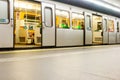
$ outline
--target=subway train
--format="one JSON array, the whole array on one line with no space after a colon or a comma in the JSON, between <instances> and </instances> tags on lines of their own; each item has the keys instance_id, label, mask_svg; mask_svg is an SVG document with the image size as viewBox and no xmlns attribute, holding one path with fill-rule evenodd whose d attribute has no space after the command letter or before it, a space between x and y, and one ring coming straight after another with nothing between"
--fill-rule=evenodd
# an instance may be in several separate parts
<instances>
[{"instance_id":1,"label":"subway train","mask_svg":"<svg viewBox=\"0 0 120 80\"><path fill-rule=\"evenodd\" d=\"M54 1L46 0L0 0L0 48L32 48L51 47L57 47L76 46L94 45L111 44L119 44L120 42L120 22L119 17L113 16L83 8Z\"/></svg>"}]
</instances>

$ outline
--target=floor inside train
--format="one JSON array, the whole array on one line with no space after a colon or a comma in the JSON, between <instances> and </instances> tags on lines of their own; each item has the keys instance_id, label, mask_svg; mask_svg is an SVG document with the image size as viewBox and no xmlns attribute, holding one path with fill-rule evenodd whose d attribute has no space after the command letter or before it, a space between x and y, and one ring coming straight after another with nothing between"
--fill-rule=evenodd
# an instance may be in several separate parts
<instances>
[{"instance_id":1,"label":"floor inside train","mask_svg":"<svg viewBox=\"0 0 120 80\"><path fill-rule=\"evenodd\" d=\"M61 48L42 49L25 50L7 51L0 52L0 80L120 80L120 45L103 45L101 46L93 46L79 47Z\"/></svg>"},{"instance_id":2,"label":"floor inside train","mask_svg":"<svg viewBox=\"0 0 120 80\"><path fill-rule=\"evenodd\" d=\"M23 44L15 44L15 48L32 48L41 47L41 44L36 45L34 44L27 44L29 45Z\"/></svg>"}]
</instances>

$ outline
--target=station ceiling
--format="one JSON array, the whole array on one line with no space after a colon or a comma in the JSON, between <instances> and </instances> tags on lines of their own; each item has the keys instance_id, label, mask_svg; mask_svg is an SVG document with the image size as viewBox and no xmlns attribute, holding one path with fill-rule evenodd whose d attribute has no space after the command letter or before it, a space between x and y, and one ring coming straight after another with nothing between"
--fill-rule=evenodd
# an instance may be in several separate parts
<instances>
[{"instance_id":1,"label":"station ceiling","mask_svg":"<svg viewBox=\"0 0 120 80\"><path fill-rule=\"evenodd\" d=\"M103 0L106 1L108 3L109 3L120 8L120 0Z\"/></svg>"},{"instance_id":2,"label":"station ceiling","mask_svg":"<svg viewBox=\"0 0 120 80\"><path fill-rule=\"evenodd\" d=\"M110 15L115 16L120 18L120 11L118 11L116 11L110 8L107 8L103 6L101 6L97 4L92 3L87 0L53 0L56 1L68 4L80 7L88 9L99 12ZM90 0L92 1L96 2L94 1L100 1L108 5L114 6L115 7L119 9L120 10L120 6L119 3L120 5L120 0Z\"/></svg>"}]
</instances>

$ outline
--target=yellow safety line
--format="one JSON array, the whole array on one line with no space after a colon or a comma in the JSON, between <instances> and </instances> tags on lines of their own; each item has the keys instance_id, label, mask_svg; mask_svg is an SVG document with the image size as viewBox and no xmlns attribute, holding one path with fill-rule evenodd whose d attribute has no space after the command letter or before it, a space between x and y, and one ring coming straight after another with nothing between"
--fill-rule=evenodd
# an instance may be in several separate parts
<instances>
[{"instance_id":1,"label":"yellow safety line","mask_svg":"<svg viewBox=\"0 0 120 80\"><path fill-rule=\"evenodd\" d=\"M0 54L11 53L18 53L25 52L23 53L28 52L39 52L37 51L42 52L48 51L59 50L67 50L75 48L83 48L81 47L74 47L70 48L56 48L44 49L38 49L28 50L30 49L26 50L18 50L8 51L4 51L0 52Z\"/></svg>"},{"instance_id":2,"label":"yellow safety line","mask_svg":"<svg viewBox=\"0 0 120 80\"><path fill-rule=\"evenodd\" d=\"M42 52L48 51L52 51L56 50L54 51L61 50L66 50L75 49L80 48L78 49L83 48L96 48L101 47L101 46L87 46L83 47L73 47L61 48L57 48L43 49L38 49L28 50L30 49L26 50L20 50L6 51L1 51L0 54L14 53L20 53L25 52L23 53L28 52L39 52L37 51ZM111 46L109 45L107 46L102 46L102 47L106 47Z\"/></svg>"}]
</instances>

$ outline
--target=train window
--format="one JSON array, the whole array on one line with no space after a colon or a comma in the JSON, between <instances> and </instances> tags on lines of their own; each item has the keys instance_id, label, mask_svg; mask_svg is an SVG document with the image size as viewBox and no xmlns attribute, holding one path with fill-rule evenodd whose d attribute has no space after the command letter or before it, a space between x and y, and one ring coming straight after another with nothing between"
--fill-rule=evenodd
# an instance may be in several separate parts
<instances>
[{"instance_id":1,"label":"train window","mask_svg":"<svg viewBox=\"0 0 120 80\"><path fill-rule=\"evenodd\" d=\"M72 28L75 29L83 30L84 28L84 15L82 14L76 13L72 13Z\"/></svg>"},{"instance_id":2,"label":"train window","mask_svg":"<svg viewBox=\"0 0 120 80\"><path fill-rule=\"evenodd\" d=\"M108 23L108 31L110 32L114 32L114 21L113 20L109 20Z\"/></svg>"},{"instance_id":3,"label":"train window","mask_svg":"<svg viewBox=\"0 0 120 80\"><path fill-rule=\"evenodd\" d=\"M0 0L0 23L8 23L9 21L9 9L8 11L9 5L8 0Z\"/></svg>"},{"instance_id":4,"label":"train window","mask_svg":"<svg viewBox=\"0 0 120 80\"><path fill-rule=\"evenodd\" d=\"M68 11L58 10L56 10L56 27L59 28L69 29L70 27L70 15L69 17L70 13Z\"/></svg>"},{"instance_id":5,"label":"train window","mask_svg":"<svg viewBox=\"0 0 120 80\"><path fill-rule=\"evenodd\" d=\"M103 23L104 29L104 31L107 32L107 19L104 19L103 21L104 25Z\"/></svg>"},{"instance_id":6,"label":"train window","mask_svg":"<svg viewBox=\"0 0 120 80\"><path fill-rule=\"evenodd\" d=\"M86 21L87 25L86 23L87 29L87 30L91 30L91 17L92 16L88 15L86 17Z\"/></svg>"},{"instance_id":7,"label":"train window","mask_svg":"<svg viewBox=\"0 0 120 80\"><path fill-rule=\"evenodd\" d=\"M52 27L53 25L53 20L52 13L53 15L52 10L52 9L48 7L45 7L45 14L44 12L45 16L45 23L46 27Z\"/></svg>"}]
</instances>

